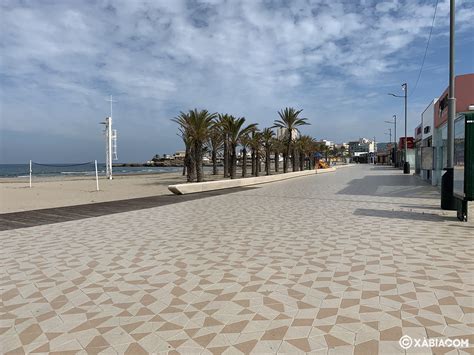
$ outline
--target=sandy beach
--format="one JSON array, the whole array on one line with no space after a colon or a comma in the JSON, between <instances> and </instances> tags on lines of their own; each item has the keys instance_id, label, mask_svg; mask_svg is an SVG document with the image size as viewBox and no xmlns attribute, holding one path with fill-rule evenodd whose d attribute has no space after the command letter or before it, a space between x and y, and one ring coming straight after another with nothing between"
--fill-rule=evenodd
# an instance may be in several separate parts
<instances>
[{"instance_id":1,"label":"sandy beach","mask_svg":"<svg viewBox=\"0 0 474 355\"><path fill-rule=\"evenodd\" d=\"M33 179L32 188L29 188L29 178L10 178L0 179L0 213L14 212L46 208L58 207L110 201L160 195L171 194L167 187L167 185L185 182L187 178L178 173L161 173L159 174L129 175L115 175L113 180L108 180L103 177L99 178L99 185L100 191L96 191L96 182L94 177L56 177ZM206 172L205 181L213 180L222 176L213 176Z\"/></svg>"}]
</instances>

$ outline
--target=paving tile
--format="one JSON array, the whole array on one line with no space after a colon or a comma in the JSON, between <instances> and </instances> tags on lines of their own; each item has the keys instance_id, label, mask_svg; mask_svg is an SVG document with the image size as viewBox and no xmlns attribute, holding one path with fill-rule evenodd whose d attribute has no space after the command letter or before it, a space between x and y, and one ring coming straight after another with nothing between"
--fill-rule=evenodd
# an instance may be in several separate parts
<instances>
[{"instance_id":1,"label":"paving tile","mask_svg":"<svg viewBox=\"0 0 474 355\"><path fill-rule=\"evenodd\" d=\"M454 222L453 213L434 209L439 203L439 192L415 178L390 169L356 166L325 175L294 179L230 193L183 200L179 203L159 203L158 207L136 210L120 207L113 213L85 219L0 231L4 265L7 271L0 277L0 352L127 353L196 353L216 354L261 353L370 354L403 352L398 342L402 335L417 337L467 337L472 334L474 321L472 237L465 232L474 229L474 224Z\"/></svg>"}]
</instances>

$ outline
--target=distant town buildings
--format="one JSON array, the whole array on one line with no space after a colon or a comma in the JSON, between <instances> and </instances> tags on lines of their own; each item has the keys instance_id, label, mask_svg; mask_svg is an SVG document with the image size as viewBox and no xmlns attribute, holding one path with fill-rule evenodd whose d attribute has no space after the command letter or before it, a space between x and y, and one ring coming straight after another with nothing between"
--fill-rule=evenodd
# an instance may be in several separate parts
<instances>
[{"instance_id":1,"label":"distant town buildings","mask_svg":"<svg viewBox=\"0 0 474 355\"><path fill-rule=\"evenodd\" d=\"M347 143L348 148L351 159L351 161L359 163L364 163L373 162L375 156L376 148L376 141L366 138L360 138L356 141L351 141Z\"/></svg>"},{"instance_id":2,"label":"distant town buildings","mask_svg":"<svg viewBox=\"0 0 474 355\"><path fill-rule=\"evenodd\" d=\"M185 153L187 152L183 151L176 151L174 154L174 159L183 159L183 161L185 157Z\"/></svg>"},{"instance_id":3,"label":"distant town buildings","mask_svg":"<svg viewBox=\"0 0 474 355\"><path fill-rule=\"evenodd\" d=\"M325 146L330 147L331 147L331 148L335 146L335 144L331 141L324 139L322 139L319 141L318 142Z\"/></svg>"},{"instance_id":4,"label":"distant town buildings","mask_svg":"<svg viewBox=\"0 0 474 355\"><path fill-rule=\"evenodd\" d=\"M277 128L276 133L276 138L279 139L283 139L286 137L287 133L287 129L285 128ZM299 133L297 129L293 129L292 132L292 140L296 140L299 136Z\"/></svg>"}]
</instances>

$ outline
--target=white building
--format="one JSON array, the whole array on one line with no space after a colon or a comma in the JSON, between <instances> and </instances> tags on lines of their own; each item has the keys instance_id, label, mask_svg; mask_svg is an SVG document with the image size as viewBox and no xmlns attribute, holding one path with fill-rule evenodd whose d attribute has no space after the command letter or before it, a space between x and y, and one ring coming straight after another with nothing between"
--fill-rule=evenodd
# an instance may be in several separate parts
<instances>
[{"instance_id":1,"label":"white building","mask_svg":"<svg viewBox=\"0 0 474 355\"><path fill-rule=\"evenodd\" d=\"M431 181L432 185L437 185L437 177L433 173L435 168L434 165L434 156L433 139L432 137L434 129L434 113L435 105L439 99L435 98L430 103L421 115L421 125L422 129L421 146L421 152L419 152L418 157L421 162L421 169L420 173L421 177L425 180Z\"/></svg>"},{"instance_id":2,"label":"white building","mask_svg":"<svg viewBox=\"0 0 474 355\"><path fill-rule=\"evenodd\" d=\"M285 128L277 128L276 134L276 138L278 139L282 139L286 137L287 129ZM292 132L292 140L296 140L299 136L299 133L297 129L293 129Z\"/></svg>"},{"instance_id":3,"label":"white building","mask_svg":"<svg viewBox=\"0 0 474 355\"><path fill-rule=\"evenodd\" d=\"M186 152L184 151L176 151L174 154L174 158L177 159L184 159L186 154Z\"/></svg>"},{"instance_id":4,"label":"white building","mask_svg":"<svg viewBox=\"0 0 474 355\"><path fill-rule=\"evenodd\" d=\"M334 147L335 145L335 143L329 140L323 139L322 139L318 142L322 144L323 144L328 147Z\"/></svg>"}]
</instances>

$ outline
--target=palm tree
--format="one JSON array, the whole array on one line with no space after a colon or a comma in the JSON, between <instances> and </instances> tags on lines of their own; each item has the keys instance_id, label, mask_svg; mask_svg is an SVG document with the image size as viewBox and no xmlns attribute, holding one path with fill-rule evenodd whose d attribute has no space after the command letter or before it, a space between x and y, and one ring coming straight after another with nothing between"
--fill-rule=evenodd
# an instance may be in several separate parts
<instances>
[{"instance_id":1,"label":"palm tree","mask_svg":"<svg viewBox=\"0 0 474 355\"><path fill-rule=\"evenodd\" d=\"M231 177L233 180L236 176L237 158L237 152L236 154L237 147L240 142L241 137L245 135L251 131L256 127L256 124L251 124L243 128L245 121L245 117L237 118L230 116L232 118L228 122L228 136L230 148L231 160Z\"/></svg>"},{"instance_id":2,"label":"palm tree","mask_svg":"<svg viewBox=\"0 0 474 355\"><path fill-rule=\"evenodd\" d=\"M340 154L339 151L338 147L334 146L334 148L333 146L330 152L331 156L335 159L336 163L339 159Z\"/></svg>"},{"instance_id":3,"label":"palm tree","mask_svg":"<svg viewBox=\"0 0 474 355\"><path fill-rule=\"evenodd\" d=\"M325 156L325 160L330 166L330 152L331 148L329 146L325 145L322 148Z\"/></svg>"},{"instance_id":4,"label":"palm tree","mask_svg":"<svg viewBox=\"0 0 474 355\"><path fill-rule=\"evenodd\" d=\"M308 148L309 161L308 164L309 169L313 169L315 168L315 164L316 158L315 156L318 151L319 147L319 143L313 138L312 139L311 144Z\"/></svg>"},{"instance_id":5,"label":"palm tree","mask_svg":"<svg viewBox=\"0 0 474 355\"><path fill-rule=\"evenodd\" d=\"M345 146L343 145L341 145L340 150L341 157L344 163L346 162L345 158L347 157L347 150Z\"/></svg>"},{"instance_id":6,"label":"palm tree","mask_svg":"<svg viewBox=\"0 0 474 355\"><path fill-rule=\"evenodd\" d=\"M265 167L266 175L270 175L270 157L272 146L273 136L274 138L274 133L271 128L266 128L262 131L262 135L261 135L263 146L265 150Z\"/></svg>"},{"instance_id":7,"label":"palm tree","mask_svg":"<svg viewBox=\"0 0 474 355\"><path fill-rule=\"evenodd\" d=\"M210 129L209 136L208 145L211 151L212 160L213 168L213 175L217 175L218 173L217 162L217 155L218 151L222 148L223 142L223 137L221 129L220 129L218 121L214 121Z\"/></svg>"},{"instance_id":8,"label":"palm tree","mask_svg":"<svg viewBox=\"0 0 474 355\"><path fill-rule=\"evenodd\" d=\"M275 172L279 173L279 157L280 153L284 151L285 147L284 143L281 139L275 138L273 138L272 143L272 147L274 154L274 167Z\"/></svg>"},{"instance_id":9,"label":"palm tree","mask_svg":"<svg viewBox=\"0 0 474 355\"><path fill-rule=\"evenodd\" d=\"M295 130L299 133L298 128L300 126L310 124L307 122L307 118L300 118L299 115L303 110L296 110L292 107L288 107L278 112L280 119L274 121L274 127L283 128L286 132L286 153L284 159L284 173L288 173L288 159L293 140L293 130ZM292 157L293 163L294 161L295 155L294 148ZM293 170L296 170L295 164L293 164Z\"/></svg>"},{"instance_id":10,"label":"palm tree","mask_svg":"<svg viewBox=\"0 0 474 355\"><path fill-rule=\"evenodd\" d=\"M249 133L247 133L240 138L240 144L242 147L242 177L246 178L247 174L247 147L249 147L251 142L251 139Z\"/></svg>"},{"instance_id":11,"label":"palm tree","mask_svg":"<svg viewBox=\"0 0 474 355\"><path fill-rule=\"evenodd\" d=\"M258 177L260 172L261 172L261 160L260 162L261 157L262 137L262 132L258 131L254 131L252 138L252 147L254 151L254 157L255 163L254 174L257 178Z\"/></svg>"},{"instance_id":12,"label":"palm tree","mask_svg":"<svg viewBox=\"0 0 474 355\"><path fill-rule=\"evenodd\" d=\"M187 182L193 182L196 178L196 167L195 162L193 158L193 144L191 136L190 125L190 118L189 114L182 112L177 116L171 120L180 125L179 129L181 137L185 145L185 150L184 167L183 172L186 171L187 173Z\"/></svg>"},{"instance_id":13,"label":"palm tree","mask_svg":"<svg viewBox=\"0 0 474 355\"><path fill-rule=\"evenodd\" d=\"M299 153L299 160L300 170L304 170L305 168L305 161L307 156L309 157L309 161L311 161L310 157L311 157L313 150L314 145L313 142L314 142L313 138L307 135L302 135L296 142L298 147ZM311 162L307 168L311 169Z\"/></svg>"},{"instance_id":14,"label":"palm tree","mask_svg":"<svg viewBox=\"0 0 474 355\"><path fill-rule=\"evenodd\" d=\"M229 127L230 115L226 114L219 114L218 117L218 125L220 129L222 135L223 147L223 162L224 178L225 178L229 176L229 144L228 133Z\"/></svg>"},{"instance_id":15,"label":"palm tree","mask_svg":"<svg viewBox=\"0 0 474 355\"><path fill-rule=\"evenodd\" d=\"M203 147L209 136L209 132L212 125L217 114L215 113L210 113L206 110L199 110L195 109L189 111L189 124L188 126L189 134L192 144L194 162L196 166L196 176L197 182L203 182L203 171L202 167L203 153Z\"/></svg>"},{"instance_id":16,"label":"palm tree","mask_svg":"<svg viewBox=\"0 0 474 355\"><path fill-rule=\"evenodd\" d=\"M251 175L255 176L259 176L256 172L257 168L257 159L258 151L260 148L260 142L261 138L260 133L257 129L253 129L251 133L250 139L251 155Z\"/></svg>"}]
</instances>

